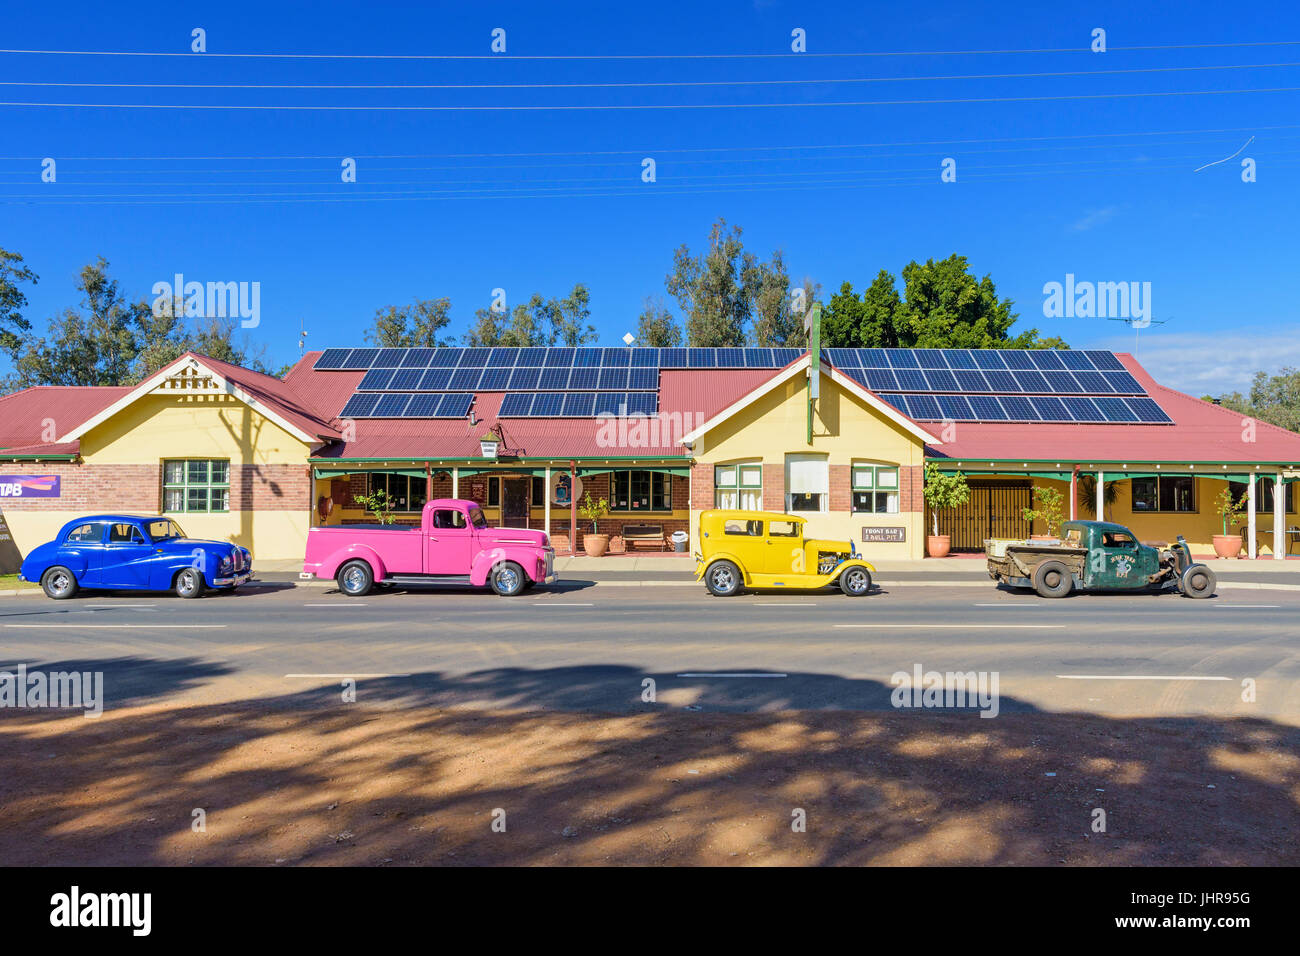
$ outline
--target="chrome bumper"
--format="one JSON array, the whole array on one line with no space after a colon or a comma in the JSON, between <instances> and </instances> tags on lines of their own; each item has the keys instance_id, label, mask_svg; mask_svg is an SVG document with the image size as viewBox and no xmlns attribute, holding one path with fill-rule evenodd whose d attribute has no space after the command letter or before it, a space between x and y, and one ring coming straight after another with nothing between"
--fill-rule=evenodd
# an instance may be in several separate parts
<instances>
[{"instance_id":1,"label":"chrome bumper","mask_svg":"<svg viewBox=\"0 0 1300 956\"><path fill-rule=\"evenodd\" d=\"M252 572L249 570L231 576L214 578L214 586L219 587L237 587L242 585L252 578Z\"/></svg>"}]
</instances>

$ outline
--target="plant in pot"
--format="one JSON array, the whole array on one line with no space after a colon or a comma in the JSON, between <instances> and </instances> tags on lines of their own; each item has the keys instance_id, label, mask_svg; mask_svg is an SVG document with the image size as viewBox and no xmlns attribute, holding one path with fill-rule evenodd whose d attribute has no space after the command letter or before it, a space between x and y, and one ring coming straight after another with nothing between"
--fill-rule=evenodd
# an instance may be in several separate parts
<instances>
[{"instance_id":1,"label":"plant in pot","mask_svg":"<svg viewBox=\"0 0 1300 956\"><path fill-rule=\"evenodd\" d=\"M1048 486L1035 485L1032 490L1032 496L1036 507L1023 509L1022 513L1025 520L1031 523L1031 531L1033 522L1042 521L1045 530L1044 534L1030 534L1030 540L1054 540L1057 536L1057 530L1064 517L1064 508L1065 494L1058 489Z\"/></svg>"},{"instance_id":2,"label":"plant in pot","mask_svg":"<svg viewBox=\"0 0 1300 956\"><path fill-rule=\"evenodd\" d=\"M940 510L958 507L968 502L970 495L970 488L964 475L959 471L955 473L943 473L930 463L926 463L924 479L923 496L931 511L933 533L926 538L927 553L932 557L943 557L948 555L951 546L950 535L939 535L938 514Z\"/></svg>"},{"instance_id":3,"label":"plant in pot","mask_svg":"<svg viewBox=\"0 0 1300 956\"><path fill-rule=\"evenodd\" d=\"M393 510L396 503L385 490L381 488L368 495L353 495L353 503L360 506L366 511L372 513L380 524L389 525L395 523L395 516Z\"/></svg>"},{"instance_id":4,"label":"plant in pot","mask_svg":"<svg viewBox=\"0 0 1300 956\"><path fill-rule=\"evenodd\" d=\"M606 498L594 499L588 491L578 506L578 512L587 521L591 523L591 532L583 535L583 550L590 557L601 557L607 552L609 543L609 535L597 533L599 519L606 517L610 512L610 507Z\"/></svg>"},{"instance_id":5,"label":"plant in pot","mask_svg":"<svg viewBox=\"0 0 1300 956\"><path fill-rule=\"evenodd\" d=\"M1235 527L1241 524L1244 519L1243 512L1247 505L1247 493L1243 493L1239 499L1234 499L1229 488L1225 487L1215 501L1215 513L1221 517L1223 533L1214 535L1212 540L1214 549L1218 558L1231 558L1239 555L1243 543L1240 533L1229 533L1229 526Z\"/></svg>"}]
</instances>

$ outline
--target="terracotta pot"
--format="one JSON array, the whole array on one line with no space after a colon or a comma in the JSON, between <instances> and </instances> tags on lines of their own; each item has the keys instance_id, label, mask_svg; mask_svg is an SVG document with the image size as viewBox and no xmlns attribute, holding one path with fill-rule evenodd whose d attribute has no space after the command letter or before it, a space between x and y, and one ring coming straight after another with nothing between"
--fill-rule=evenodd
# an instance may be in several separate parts
<instances>
[{"instance_id":1,"label":"terracotta pot","mask_svg":"<svg viewBox=\"0 0 1300 956\"><path fill-rule=\"evenodd\" d=\"M1058 537L1054 535L1040 534L1031 534L1029 541L1054 541L1058 540Z\"/></svg>"},{"instance_id":2,"label":"terracotta pot","mask_svg":"<svg viewBox=\"0 0 1300 956\"><path fill-rule=\"evenodd\" d=\"M950 535L928 535L926 538L926 548L929 556L935 558L941 558L947 556L950 551Z\"/></svg>"},{"instance_id":3,"label":"terracotta pot","mask_svg":"<svg viewBox=\"0 0 1300 956\"><path fill-rule=\"evenodd\" d=\"M1243 542L1240 535L1225 535L1215 534L1212 539L1215 552L1219 558L1230 558L1237 557L1241 551Z\"/></svg>"},{"instance_id":4,"label":"terracotta pot","mask_svg":"<svg viewBox=\"0 0 1300 956\"><path fill-rule=\"evenodd\" d=\"M588 533L583 536L583 549L586 555L592 557L600 557L605 555L608 549L610 536L607 534L602 534Z\"/></svg>"}]
</instances>

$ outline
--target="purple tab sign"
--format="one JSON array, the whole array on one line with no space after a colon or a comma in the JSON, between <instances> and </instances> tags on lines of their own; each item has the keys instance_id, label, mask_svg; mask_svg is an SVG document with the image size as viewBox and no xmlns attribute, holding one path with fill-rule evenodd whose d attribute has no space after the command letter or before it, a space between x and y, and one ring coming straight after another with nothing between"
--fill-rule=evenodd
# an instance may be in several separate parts
<instances>
[{"instance_id":1,"label":"purple tab sign","mask_svg":"<svg viewBox=\"0 0 1300 956\"><path fill-rule=\"evenodd\" d=\"M60 476L20 476L0 475L0 499L19 498L60 497Z\"/></svg>"}]
</instances>

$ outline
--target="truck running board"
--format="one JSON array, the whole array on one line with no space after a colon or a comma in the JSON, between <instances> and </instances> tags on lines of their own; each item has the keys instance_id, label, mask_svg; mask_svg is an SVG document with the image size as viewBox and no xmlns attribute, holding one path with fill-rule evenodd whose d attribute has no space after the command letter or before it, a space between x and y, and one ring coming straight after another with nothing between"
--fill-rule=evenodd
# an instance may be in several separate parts
<instances>
[{"instance_id":1,"label":"truck running board","mask_svg":"<svg viewBox=\"0 0 1300 956\"><path fill-rule=\"evenodd\" d=\"M395 575L383 579L379 584L423 587L445 585L467 586L471 584L470 576L466 575Z\"/></svg>"}]
</instances>

